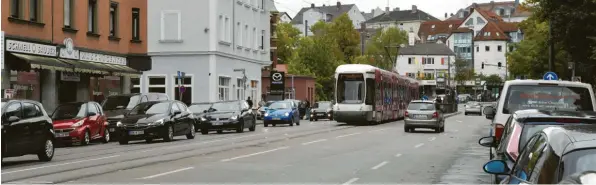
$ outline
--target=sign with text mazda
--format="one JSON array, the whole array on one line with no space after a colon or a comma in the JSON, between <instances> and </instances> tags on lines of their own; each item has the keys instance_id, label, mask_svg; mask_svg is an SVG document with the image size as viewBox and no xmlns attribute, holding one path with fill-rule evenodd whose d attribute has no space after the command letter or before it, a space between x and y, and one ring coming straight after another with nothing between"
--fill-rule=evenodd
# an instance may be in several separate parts
<instances>
[{"instance_id":1,"label":"sign with text mazda","mask_svg":"<svg viewBox=\"0 0 596 185\"><path fill-rule=\"evenodd\" d=\"M285 73L283 72L276 72L274 71L270 73L270 94L275 95L282 95L282 98L285 92Z\"/></svg>"}]
</instances>

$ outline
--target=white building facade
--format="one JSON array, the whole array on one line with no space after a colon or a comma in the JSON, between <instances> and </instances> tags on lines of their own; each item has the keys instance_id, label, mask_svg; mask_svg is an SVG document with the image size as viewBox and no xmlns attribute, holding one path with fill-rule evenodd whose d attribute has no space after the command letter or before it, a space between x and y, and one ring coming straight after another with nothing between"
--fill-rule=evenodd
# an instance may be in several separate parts
<instances>
[{"instance_id":1,"label":"white building facade","mask_svg":"<svg viewBox=\"0 0 596 185\"><path fill-rule=\"evenodd\" d=\"M311 26L315 24L320 21L329 22L340 16L345 12L352 21L355 29L359 28L360 24L365 22L366 20L362 13L355 4L349 4L343 5L339 2L335 5L326 5L317 7L313 4L308 8L302 8L298 14L293 18L291 23L302 33L308 36L313 34L310 30Z\"/></svg>"},{"instance_id":2,"label":"white building facade","mask_svg":"<svg viewBox=\"0 0 596 185\"><path fill-rule=\"evenodd\" d=\"M454 71L454 67L450 65L455 61L455 55L445 44L435 43L422 43L416 44L410 43L409 45L400 49L400 52L394 65L397 72L401 75L421 80L421 85L425 87L425 93L430 94L434 93L437 85L437 78L447 78L450 69L452 74Z\"/></svg>"},{"instance_id":3,"label":"white building facade","mask_svg":"<svg viewBox=\"0 0 596 185\"><path fill-rule=\"evenodd\" d=\"M186 103L222 101L251 98L255 102L259 102L261 95L261 67L271 64L269 51L270 41L270 13L266 4L271 2L264 0L207 0L203 1L189 0L148 0L148 19L153 21L148 21L148 53L152 56L153 67L151 71L144 72L138 82L133 82L134 88L139 88L138 92L161 92ZM185 73L184 79L178 83L177 77L179 71ZM184 86L184 92L179 92L179 86Z\"/></svg>"}]
</instances>

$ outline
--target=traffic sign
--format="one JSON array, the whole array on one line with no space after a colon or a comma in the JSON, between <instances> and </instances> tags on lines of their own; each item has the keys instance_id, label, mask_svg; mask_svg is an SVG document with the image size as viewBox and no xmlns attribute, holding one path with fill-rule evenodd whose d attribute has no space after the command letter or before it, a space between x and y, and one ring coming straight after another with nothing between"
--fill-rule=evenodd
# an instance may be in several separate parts
<instances>
[{"instance_id":1,"label":"traffic sign","mask_svg":"<svg viewBox=\"0 0 596 185\"><path fill-rule=\"evenodd\" d=\"M556 73L552 72L546 72L543 77L544 80L558 80L558 75Z\"/></svg>"}]
</instances>

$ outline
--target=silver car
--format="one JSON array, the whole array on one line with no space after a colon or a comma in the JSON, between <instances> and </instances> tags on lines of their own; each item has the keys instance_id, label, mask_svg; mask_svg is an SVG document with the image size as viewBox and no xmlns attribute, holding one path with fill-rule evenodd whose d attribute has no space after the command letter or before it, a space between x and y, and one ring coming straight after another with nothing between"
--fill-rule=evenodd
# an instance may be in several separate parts
<instances>
[{"instance_id":1,"label":"silver car","mask_svg":"<svg viewBox=\"0 0 596 185\"><path fill-rule=\"evenodd\" d=\"M436 133L444 132L445 126L445 120L444 115L439 106L434 103L434 101L422 100L415 100L410 103L405 114L404 127L404 132L413 132L417 128L427 128L434 129Z\"/></svg>"},{"instance_id":2,"label":"silver car","mask_svg":"<svg viewBox=\"0 0 596 185\"><path fill-rule=\"evenodd\" d=\"M472 114L476 114L481 116L482 114L482 105L478 102L469 102L465 105L464 106L465 110L464 113L465 115Z\"/></svg>"}]
</instances>

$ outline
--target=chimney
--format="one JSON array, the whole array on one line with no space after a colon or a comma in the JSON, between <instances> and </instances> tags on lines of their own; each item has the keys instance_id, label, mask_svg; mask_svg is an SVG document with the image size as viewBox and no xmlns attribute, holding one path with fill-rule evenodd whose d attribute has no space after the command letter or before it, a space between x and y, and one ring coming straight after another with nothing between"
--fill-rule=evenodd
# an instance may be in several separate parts
<instances>
[{"instance_id":1,"label":"chimney","mask_svg":"<svg viewBox=\"0 0 596 185\"><path fill-rule=\"evenodd\" d=\"M338 10L341 6L341 2L338 1L337 4L337 5Z\"/></svg>"},{"instance_id":2,"label":"chimney","mask_svg":"<svg viewBox=\"0 0 596 185\"><path fill-rule=\"evenodd\" d=\"M445 18L448 18L448 13L446 13L444 14Z\"/></svg>"},{"instance_id":3,"label":"chimney","mask_svg":"<svg viewBox=\"0 0 596 185\"><path fill-rule=\"evenodd\" d=\"M326 5L324 4L322 4L322 7L326 7Z\"/></svg>"},{"instance_id":4,"label":"chimney","mask_svg":"<svg viewBox=\"0 0 596 185\"><path fill-rule=\"evenodd\" d=\"M399 7L396 7L396 9L395 7L393 11L400 11Z\"/></svg>"},{"instance_id":5,"label":"chimney","mask_svg":"<svg viewBox=\"0 0 596 185\"><path fill-rule=\"evenodd\" d=\"M311 3L311 8L315 8L315 4L313 3Z\"/></svg>"},{"instance_id":6,"label":"chimney","mask_svg":"<svg viewBox=\"0 0 596 185\"><path fill-rule=\"evenodd\" d=\"M412 5L412 12L415 13L417 12L417 6L416 5Z\"/></svg>"},{"instance_id":7,"label":"chimney","mask_svg":"<svg viewBox=\"0 0 596 185\"><path fill-rule=\"evenodd\" d=\"M389 13L390 11L390 7L386 7L385 9L385 13Z\"/></svg>"},{"instance_id":8,"label":"chimney","mask_svg":"<svg viewBox=\"0 0 596 185\"><path fill-rule=\"evenodd\" d=\"M453 12L452 14L451 12L450 16L454 16Z\"/></svg>"},{"instance_id":9,"label":"chimney","mask_svg":"<svg viewBox=\"0 0 596 185\"><path fill-rule=\"evenodd\" d=\"M373 13L374 15L375 9L371 9L371 13Z\"/></svg>"}]
</instances>

